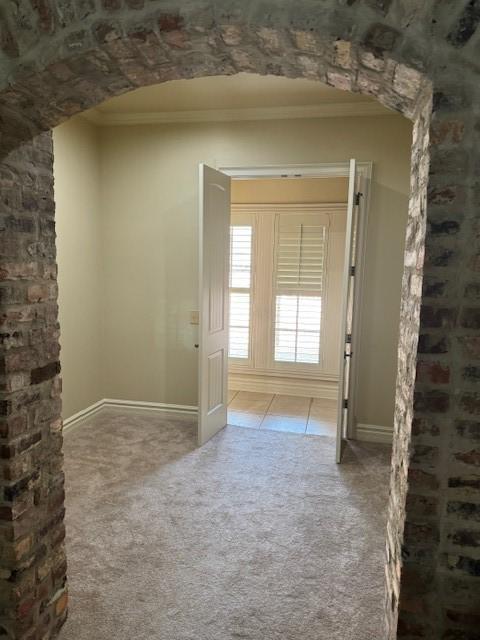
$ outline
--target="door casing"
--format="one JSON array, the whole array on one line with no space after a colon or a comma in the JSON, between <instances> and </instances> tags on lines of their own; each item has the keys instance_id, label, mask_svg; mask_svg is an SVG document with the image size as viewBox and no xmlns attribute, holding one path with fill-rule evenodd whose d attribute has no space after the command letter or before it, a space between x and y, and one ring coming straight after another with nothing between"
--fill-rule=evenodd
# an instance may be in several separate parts
<instances>
[{"instance_id":1,"label":"door casing","mask_svg":"<svg viewBox=\"0 0 480 640\"><path fill-rule=\"evenodd\" d=\"M276 178L284 178L291 179L323 177L349 177L350 169L350 162L291 165L233 166L217 161L214 167L219 171L229 176L234 180L244 180ZM356 246L357 255L356 266L356 294L354 299L352 337L352 343L357 345L361 331L360 302L363 293L365 269L365 259L367 239L368 216L370 205L370 187L373 170L373 161L356 162L357 183L356 187L362 194L359 207ZM357 438L356 429L357 422L356 417L355 394L354 391L347 426L347 438L352 439ZM356 364L357 360L354 356L351 363L352 370L351 375L353 390L357 389L359 372Z\"/></svg>"}]
</instances>

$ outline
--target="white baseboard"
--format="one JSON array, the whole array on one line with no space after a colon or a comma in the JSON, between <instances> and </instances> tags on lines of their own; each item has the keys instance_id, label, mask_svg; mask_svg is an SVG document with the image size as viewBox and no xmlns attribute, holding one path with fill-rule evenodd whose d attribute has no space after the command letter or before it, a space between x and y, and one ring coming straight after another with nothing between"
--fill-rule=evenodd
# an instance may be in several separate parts
<instances>
[{"instance_id":1,"label":"white baseboard","mask_svg":"<svg viewBox=\"0 0 480 640\"><path fill-rule=\"evenodd\" d=\"M137 401L132 401L116 399L102 399L77 413L63 420L63 430L68 429L86 420L95 414L104 409L120 408L124 410L133 410L137 411L141 410L146 411L169 412L182 413L194 415L198 414L198 410L195 406Z\"/></svg>"},{"instance_id":2,"label":"white baseboard","mask_svg":"<svg viewBox=\"0 0 480 640\"><path fill-rule=\"evenodd\" d=\"M104 400L102 399L66 419L63 420L63 430L70 428L83 421L89 418L100 411L104 405Z\"/></svg>"},{"instance_id":3,"label":"white baseboard","mask_svg":"<svg viewBox=\"0 0 480 640\"><path fill-rule=\"evenodd\" d=\"M326 399L337 400L338 384L332 381L311 380L269 376L264 376L251 374L229 373L229 388L236 391L240 391L294 395L304 397L312 397Z\"/></svg>"},{"instance_id":4,"label":"white baseboard","mask_svg":"<svg viewBox=\"0 0 480 640\"><path fill-rule=\"evenodd\" d=\"M356 429L356 439L362 441L374 442L391 444L393 440L393 428L388 426L363 424L357 424Z\"/></svg>"},{"instance_id":5,"label":"white baseboard","mask_svg":"<svg viewBox=\"0 0 480 640\"><path fill-rule=\"evenodd\" d=\"M195 406L139 401L133 401L117 399L103 399L71 416L63 421L63 429L65 430L85 421L103 409L117 409L138 411L161 412L169 412L182 413L192 415L197 415L199 409ZM393 439L393 428L387 426L363 424L357 424L355 438L361 441L384 443L391 444ZM237 389L239 390L263 392L263 389L256 387L255 388ZM269 388L266 392L275 393L281 393L281 391L274 391ZM306 393L306 397L319 397ZM279 382L287 384L288 384L288 380ZM303 395L300 392L296 395Z\"/></svg>"},{"instance_id":6,"label":"white baseboard","mask_svg":"<svg viewBox=\"0 0 480 640\"><path fill-rule=\"evenodd\" d=\"M103 406L106 408L120 408L125 409L153 411L183 413L197 415L198 411L198 407L189 405L182 405L163 403L139 401L133 401L117 399L103 399Z\"/></svg>"}]
</instances>

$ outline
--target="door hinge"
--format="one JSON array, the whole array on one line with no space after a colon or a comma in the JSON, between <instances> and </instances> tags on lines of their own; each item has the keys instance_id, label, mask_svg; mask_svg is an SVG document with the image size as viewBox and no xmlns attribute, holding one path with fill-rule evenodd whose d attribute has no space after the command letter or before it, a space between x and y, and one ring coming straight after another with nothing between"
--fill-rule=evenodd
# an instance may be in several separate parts
<instances>
[{"instance_id":1,"label":"door hinge","mask_svg":"<svg viewBox=\"0 0 480 640\"><path fill-rule=\"evenodd\" d=\"M352 334L350 333L349 332L346 336L346 342L349 344L351 344L352 340Z\"/></svg>"},{"instance_id":2,"label":"door hinge","mask_svg":"<svg viewBox=\"0 0 480 640\"><path fill-rule=\"evenodd\" d=\"M351 266L350 269L350 274L351 276L355 276L356 271L356 267L355 266Z\"/></svg>"},{"instance_id":3,"label":"door hinge","mask_svg":"<svg viewBox=\"0 0 480 640\"><path fill-rule=\"evenodd\" d=\"M359 192L358 191L355 195L355 206L359 206L360 204L360 199L363 195L363 193Z\"/></svg>"},{"instance_id":4,"label":"door hinge","mask_svg":"<svg viewBox=\"0 0 480 640\"><path fill-rule=\"evenodd\" d=\"M348 409L348 399L344 399L343 403L343 407L344 409Z\"/></svg>"}]
</instances>

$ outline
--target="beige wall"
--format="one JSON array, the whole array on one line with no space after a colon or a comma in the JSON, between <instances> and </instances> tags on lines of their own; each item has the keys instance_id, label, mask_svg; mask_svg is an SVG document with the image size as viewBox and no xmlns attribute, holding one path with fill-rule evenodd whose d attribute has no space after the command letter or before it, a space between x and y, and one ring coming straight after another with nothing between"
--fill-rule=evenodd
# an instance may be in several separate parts
<instances>
[{"instance_id":1,"label":"beige wall","mask_svg":"<svg viewBox=\"0 0 480 640\"><path fill-rule=\"evenodd\" d=\"M59 268L59 311L61 331L61 356L63 383L63 416L68 417L99 400L102 396L100 371L101 367L101 250L99 228L99 181L100 159L96 128L79 118L57 127L54 132L55 159L54 163L57 243L57 257Z\"/></svg>"},{"instance_id":2,"label":"beige wall","mask_svg":"<svg viewBox=\"0 0 480 640\"><path fill-rule=\"evenodd\" d=\"M196 405L197 374L196 327L189 324L191 310L197 309L197 214L198 162L217 166L291 164L344 161L351 157L374 163L371 207L368 231L367 280L362 309L362 342L359 352L360 368L357 419L364 424L392 424L403 246L409 183L410 124L398 116L337 119L185 124L103 128L99 130L101 157L101 220L104 248L105 328L103 350L104 396L127 399Z\"/></svg>"}]
</instances>

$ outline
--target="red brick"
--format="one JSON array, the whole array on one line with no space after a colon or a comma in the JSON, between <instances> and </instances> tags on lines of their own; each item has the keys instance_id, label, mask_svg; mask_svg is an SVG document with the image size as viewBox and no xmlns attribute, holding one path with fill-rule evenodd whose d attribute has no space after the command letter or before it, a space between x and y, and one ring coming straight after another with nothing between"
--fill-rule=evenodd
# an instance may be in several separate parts
<instances>
[{"instance_id":1,"label":"red brick","mask_svg":"<svg viewBox=\"0 0 480 640\"><path fill-rule=\"evenodd\" d=\"M117 10L121 8L121 0L102 0L102 5L106 10L111 11Z\"/></svg>"},{"instance_id":2,"label":"red brick","mask_svg":"<svg viewBox=\"0 0 480 640\"><path fill-rule=\"evenodd\" d=\"M471 449L473 450L463 452L459 452L454 454L455 459L466 464L476 466L480 466L480 449Z\"/></svg>"},{"instance_id":3,"label":"red brick","mask_svg":"<svg viewBox=\"0 0 480 640\"><path fill-rule=\"evenodd\" d=\"M442 307L435 307L424 305L421 310L421 326L425 328L452 328L455 323L457 315L457 309L452 307L448 308Z\"/></svg>"},{"instance_id":4,"label":"red brick","mask_svg":"<svg viewBox=\"0 0 480 640\"><path fill-rule=\"evenodd\" d=\"M34 284L29 287L27 293L27 297L30 302L41 302L49 299L50 295L50 287L46 285Z\"/></svg>"},{"instance_id":5,"label":"red brick","mask_svg":"<svg viewBox=\"0 0 480 640\"><path fill-rule=\"evenodd\" d=\"M450 370L449 366L437 361L430 361L420 360L417 364L417 381L422 382L428 382L437 385L448 384L450 381Z\"/></svg>"},{"instance_id":6,"label":"red brick","mask_svg":"<svg viewBox=\"0 0 480 640\"><path fill-rule=\"evenodd\" d=\"M463 139L465 131L465 123L461 120L446 120L442 121L433 121L430 131L431 141L434 144L459 144Z\"/></svg>"},{"instance_id":7,"label":"red brick","mask_svg":"<svg viewBox=\"0 0 480 640\"><path fill-rule=\"evenodd\" d=\"M439 484L437 476L433 473L424 471L420 469L409 469L408 478L413 488L413 490L417 489L421 489L434 490L438 489Z\"/></svg>"},{"instance_id":8,"label":"red brick","mask_svg":"<svg viewBox=\"0 0 480 640\"><path fill-rule=\"evenodd\" d=\"M419 391L415 393L414 406L415 411L431 413L446 413L450 407L450 398L449 394L441 391L432 390L430 391Z\"/></svg>"},{"instance_id":9,"label":"red brick","mask_svg":"<svg viewBox=\"0 0 480 640\"><path fill-rule=\"evenodd\" d=\"M184 20L179 13L165 13L160 16L158 20L158 24L160 31L165 32L179 31L183 28L184 24Z\"/></svg>"}]
</instances>

